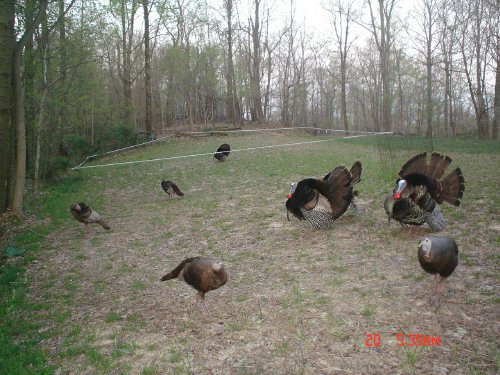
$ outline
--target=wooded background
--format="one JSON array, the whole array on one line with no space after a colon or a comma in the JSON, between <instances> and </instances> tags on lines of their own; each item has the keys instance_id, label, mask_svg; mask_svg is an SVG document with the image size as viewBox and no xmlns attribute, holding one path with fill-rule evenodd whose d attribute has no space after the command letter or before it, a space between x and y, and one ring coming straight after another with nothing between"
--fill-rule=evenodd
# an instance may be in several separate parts
<instances>
[{"instance_id":1,"label":"wooded background","mask_svg":"<svg viewBox=\"0 0 500 375\"><path fill-rule=\"evenodd\" d=\"M316 35L308 29L295 9L295 1L245 0L192 1L186 0L0 0L0 213L10 208L18 215L22 214L26 178L33 179L35 192L41 179L54 177L73 163L94 152L108 150L150 139L167 128L224 123L237 127L253 124L274 123L284 126L309 126L349 130L382 130L405 134L455 136L464 133L486 139L498 139L498 123L500 114L499 33L500 0L420 0L410 14L411 22L403 18L397 0L323 0L322 5L330 20L330 31L325 35Z\"/></svg>"}]
</instances>

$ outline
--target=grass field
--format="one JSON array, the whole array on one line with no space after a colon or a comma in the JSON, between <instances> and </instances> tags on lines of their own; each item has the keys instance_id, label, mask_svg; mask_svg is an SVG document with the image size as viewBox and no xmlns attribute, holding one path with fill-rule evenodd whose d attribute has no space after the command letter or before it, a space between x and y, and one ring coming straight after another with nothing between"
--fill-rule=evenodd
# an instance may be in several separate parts
<instances>
[{"instance_id":1,"label":"grass field","mask_svg":"<svg viewBox=\"0 0 500 375\"><path fill-rule=\"evenodd\" d=\"M424 227L410 232L393 223L389 227L382 203L396 176L381 164L374 138L356 138L321 143L232 153L224 164L208 156L80 170L47 189L30 206L30 212L37 216L36 225L12 238L7 246L19 256L4 257L0 281L2 306L0 373L129 374L497 374L500 370L500 297L499 293L500 197L500 144L466 140L434 140L434 148L453 157L452 167L461 166L467 183L462 207L442 206L449 227L441 234L453 236L460 247L460 264L449 280L439 309L429 306L433 278L422 271L417 259L417 244L429 231ZM290 182L309 177L320 177L339 164L351 165L360 159L364 168L359 190L358 212L349 212L329 230L320 231L294 219L288 222L284 205ZM197 139L186 137L94 162L112 163L208 152L227 141L233 149L310 140L306 135L253 134L249 136L214 136ZM186 257L196 255L212 256L223 261L230 275L227 285L206 295L210 314L200 307L191 308L196 292L187 285L176 281L160 283L159 278ZM68 213L71 202L85 201L98 211L113 228L108 232L95 225L84 230ZM395 333L440 336L440 346L398 346ZM158 185L162 179L173 179L187 195L170 200ZM367 333L380 333L380 347L367 346Z\"/></svg>"}]
</instances>

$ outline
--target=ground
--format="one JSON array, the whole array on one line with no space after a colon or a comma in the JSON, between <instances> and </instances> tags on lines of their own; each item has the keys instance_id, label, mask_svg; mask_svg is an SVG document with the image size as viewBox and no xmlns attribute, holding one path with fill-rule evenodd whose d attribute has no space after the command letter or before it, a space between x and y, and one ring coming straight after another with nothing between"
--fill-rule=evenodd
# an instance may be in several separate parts
<instances>
[{"instance_id":1,"label":"ground","mask_svg":"<svg viewBox=\"0 0 500 375\"><path fill-rule=\"evenodd\" d=\"M425 227L407 230L392 222L389 226L381 203L397 177L380 164L378 148L352 140L235 152L223 164L205 156L75 171L68 177L67 188L47 190L45 200L65 213L51 219L59 228L48 235L45 247L25 273L30 282L29 300L45 306L31 314L46 337L39 346L48 352L48 360L58 374L415 374L493 374L499 372L499 282L500 204L498 191L500 162L498 153L447 152L453 159L452 167L461 166L467 183L462 207L442 206L449 225L440 235L451 235L459 245L460 263L453 275L448 278L440 307L429 305L434 278L424 272L417 261L417 244L430 230ZM359 190L358 212L350 211L328 230L317 230L293 218L288 223L284 205L290 182L309 177L320 177L339 164L351 165L360 159L364 168ZM207 152L228 141L233 150L266 144L298 142L308 138L296 135L254 135L243 137L218 136L198 138L183 137L109 159L100 159L97 163L119 162ZM160 278L187 256L208 255L223 261L230 275L226 286L207 294L208 311L194 303L196 292L186 284L178 281L160 282ZM113 227L109 232L98 226L83 227L69 216L69 204L80 200L92 205ZM429 335L440 338L440 345L421 347L397 344L396 333ZM159 186L162 179L175 180L186 196L169 199ZM380 346L370 346L369 334L380 334Z\"/></svg>"}]
</instances>

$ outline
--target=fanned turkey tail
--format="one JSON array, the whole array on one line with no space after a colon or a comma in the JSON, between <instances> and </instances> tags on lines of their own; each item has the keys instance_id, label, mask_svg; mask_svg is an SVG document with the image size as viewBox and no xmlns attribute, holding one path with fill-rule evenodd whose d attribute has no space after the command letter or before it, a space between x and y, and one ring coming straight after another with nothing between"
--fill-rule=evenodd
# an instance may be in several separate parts
<instances>
[{"instance_id":1,"label":"fanned turkey tail","mask_svg":"<svg viewBox=\"0 0 500 375\"><path fill-rule=\"evenodd\" d=\"M427 171L428 175L437 179L441 179L449 165L451 164L452 160L449 156L446 156L436 152L433 152L431 155L430 164Z\"/></svg>"},{"instance_id":2,"label":"fanned turkey tail","mask_svg":"<svg viewBox=\"0 0 500 375\"><path fill-rule=\"evenodd\" d=\"M168 273L161 278L161 281L165 281L177 278L182 270L183 270L186 264L187 263L191 262L193 258L186 258L188 259L184 259L178 266Z\"/></svg>"},{"instance_id":3,"label":"fanned turkey tail","mask_svg":"<svg viewBox=\"0 0 500 375\"><path fill-rule=\"evenodd\" d=\"M398 175L402 178L407 175L415 173L426 174L427 170L428 170L427 165L427 153L423 152L413 157L406 162L402 167Z\"/></svg>"},{"instance_id":4,"label":"fanned turkey tail","mask_svg":"<svg viewBox=\"0 0 500 375\"><path fill-rule=\"evenodd\" d=\"M465 190L465 181L462 172L460 168L457 168L447 176L441 181L442 187L442 191L437 199L438 204L444 201L448 203L456 206L460 206L462 197Z\"/></svg>"},{"instance_id":5,"label":"fanned turkey tail","mask_svg":"<svg viewBox=\"0 0 500 375\"><path fill-rule=\"evenodd\" d=\"M350 171L352 177L351 184L352 185L359 183L361 179L362 167L361 163L360 161L356 161L352 167Z\"/></svg>"},{"instance_id":6,"label":"fanned turkey tail","mask_svg":"<svg viewBox=\"0 0 500 375\"><path fill-rule=\"evenodd\" d=\"M335 220L344 214L350 206L353 195L352 181L351 172L344 166L338 166L326 176L328 176L326 183L328 187L327 191L322 191L318 189L328 200L331 206L333 218Z\"/></svg>"},{"instance_id":7,"label":"fanned turkey tail","mask_svg":"<svg viewBox=\"0 0 500 375\"><path fill-rule=\"evenodd\" d=\"M413 157L406 162L400 170L399 175L402 179L405 176L410 175L415 173L422 174L435 179L440 180L451 163L452 159L448 156L441 154L437 152L432 152L429 160L428 160L426 151Z\"/></svg>"}]
</instances>

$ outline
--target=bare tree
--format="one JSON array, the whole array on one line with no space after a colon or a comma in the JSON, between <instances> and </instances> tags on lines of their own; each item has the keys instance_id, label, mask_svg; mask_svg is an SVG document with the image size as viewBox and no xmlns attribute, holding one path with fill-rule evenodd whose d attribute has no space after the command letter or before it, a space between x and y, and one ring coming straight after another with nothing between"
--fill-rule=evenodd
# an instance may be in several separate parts
<instances>
[{"instance_id":1,"label":"bare tree","mask_svg":"<svg viewBox=\"0 0 500 375\"><path fill-rule=\"evenodd\" d=\"M440 5L438 17L439 23L439 44L445 83L444 88L444 121L445 135L448 135L450 129L452 135L456 136L456 127L454 117L453 84L453 74L452 74L454 67L455 45L457 41L457 18L455 12L451 12L452 2L448 0L443 0Z\"/></svg>"},{"instance_id":2,"label":"bare tree","mask_svg":"<svg viewBox=\"0 0 500 375\"><path fill-rule=\"evenodd\" d=\"M331 22L334 28L335 38L340 59L340 77L337 77L340 83L341 89L340 95L341 101L341 122L347 135L349 135L349 128L347 112L347 58L354 40L350 38L349 34L352 24L358 20L360 16L360 12L356 10L358 7L356 0L331 0L322 2L323 8L329 12L331 16Z\"/></svg>"},{"instance_id":3,"label":"bare tree","mask_svg":"<svg viewBox=\"0 0 500 375\"><path fill-rule=\"evenodd\" d=\"M227 94L226 95L226 111L229 121L234 125L242 121L239 102L237 97L235 75L233 49L234 30L233 23L234 4L233 0L224 0L224 8L226 13L227 27L226 31L227 53L227 62L226 85Z\"/></svg>"},{"instance_id":4,"label":"bare tree","mask_svg":"<svg viewBox=\"0 0 500 375\"><path fill-rule=\"evenodd\" d=\"M416 12L416 17L418 20L419 31L410 37L415 43L415 47L419 53L423 58L426 69L426 104L425 115L427 128L426 133L427 136L433 136L433 112L434 108L433 91L432 82L433 84L433 72L435 51L437 44L435 42L437 35L437 29L436 25L438 21L438 0L423 0Z\"/></svg>"},{"instance_id":5,"label":"bare tree","mask_svg":"<svg viewBox=\"0 0 500 375\"><path fill-rule=\"evenodd\" d=\"M489 119L486 100L487 95L486 90L486 74L487 58L488 52L491 46L492 37L485 25L489 16L495 16L487 13L486 0L476 0L478 1L464 3L458 2L454 4L460 11L460 37L459 42L463 65L471 100L474 107L478 132L479 137L485 139L489 138Z\"/></svg>"},{"instance_id":6,"label":"bare tree","mask_svg":"<svg viewBox=\"0 0 500 375\"><path fill-rule=\"evenodd\" d=\"M495 66L495 78L494 101L494 111L492 125L492 139L497 140L499 135L500 119L500 33L498 32L499 28L499 17L492 16L490 19L490 31L493 37L493 42L494 46L492 50L493 55L493 59ZM492 1L488 4L492 9L491 13L495 16L495 11L500 10L500 0Z\"/></svg>"},{"instance_id":7,"label":"bare tree","mask_svg":"<svg viewBox=\"0 0 500 375\"><path fill-rule=\"evenodd\" d=\"M390 87L390 54L392 41L391 26L393 11L396 0L378 0L378 19L375 18L372 4L373 0L367 0L369 6L372 31L379 53L380 59L380 69L382 89L382 124L384 131L391 131L391 119L392 97Z\"/></svg>"},{"instance_id":8,"label":"bare tree","mask_svg":"<svg viewBox=\"0 0 500 375\"><path fill-rule=\"evenodd\" d=\"M261 20L260 8L262 0L253 0L254 12L254 16L249 18L249 24L252 47L250 70L250 86L252 101L252 106L251 110L252 120L257 122L261 122L265 121L262 103L261 84L260 80L261 76L261 61L262 57L261 42L262 25Z\"/></svg>"},{"instance_id":9,"label":"bare tree","mask_svg":"<svg viewBox=\"0 0 500 375\"><path fill-rule=\"evenodd\" d=\"M118 54L118 74L120 78L122 87L122 113L123 121L129 126L133 124L133 120L132 85L136 78L132 74L133 64L133 52L136 47L134 45L134 34L135 14L137 10L137 0L133 0L129 6L129 0L116 0L112 3L116 8L120 22L120 41L117 46Z\"/></svg>"},{"instance_id":10,"label":"bare tree","mask_svg":"<svg viewBox=\"0 0 500 375\"><path fill-rule=\"evenodd\" d=\"M150 38L150 34L149 15L150 11L149 6L149 0L142 0L144 23L144 49L145 69L144 68L145 75L145 96L146 100L145 119L145 131L149 136L152 131L152 121L153 117L152 98L151 75L151 61Z\"/></svg>"}]
</instances>

